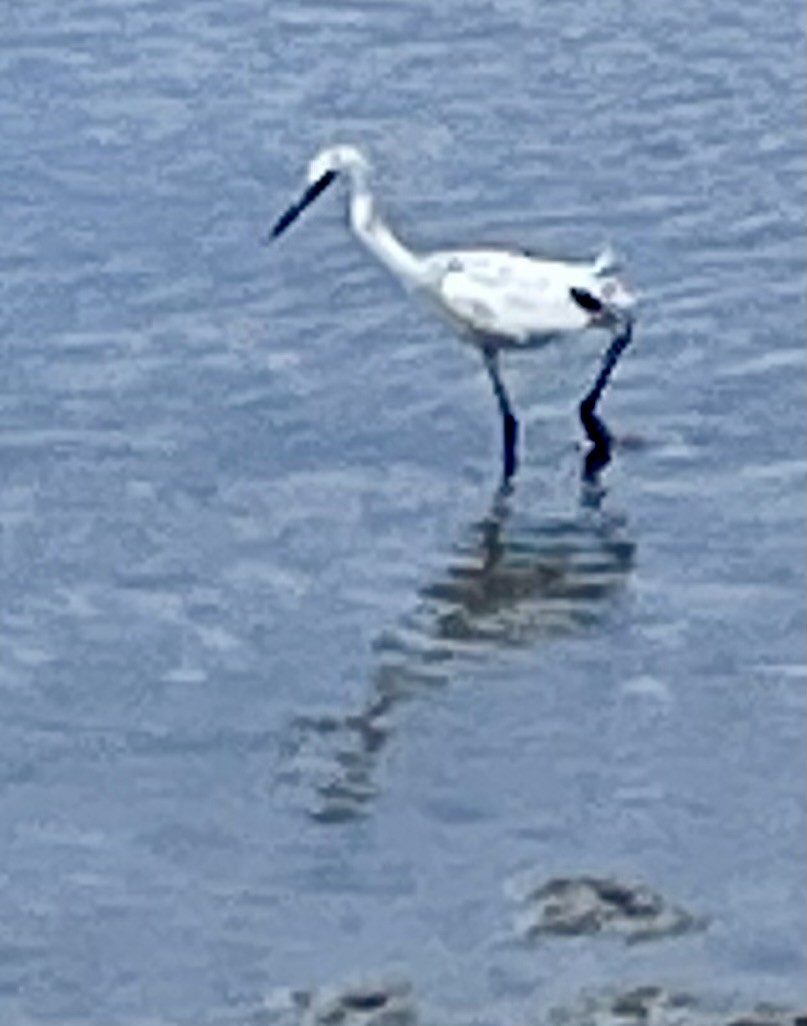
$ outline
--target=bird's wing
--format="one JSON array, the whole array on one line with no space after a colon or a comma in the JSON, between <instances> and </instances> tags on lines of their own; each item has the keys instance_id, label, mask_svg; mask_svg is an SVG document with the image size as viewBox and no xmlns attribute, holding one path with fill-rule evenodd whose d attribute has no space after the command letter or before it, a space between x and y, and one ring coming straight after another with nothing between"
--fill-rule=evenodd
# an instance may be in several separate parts
<instances>
[{"instance_id":1,"label":"bird's wing","mask_svg":"<svg viewBox=\"0 0 807 1026\"><path fill-rule=\"evenodd\" d=\"M588 288L592 274L587 266L537 260L518 254L494 251L462 251L441 256L443 262L438 288L439 297L446 309L471 332L507 340L514 344L522 344L562 332L580 330L589 324L589 316L570 295L571 287Z\"/></svg>"}]
</instances>

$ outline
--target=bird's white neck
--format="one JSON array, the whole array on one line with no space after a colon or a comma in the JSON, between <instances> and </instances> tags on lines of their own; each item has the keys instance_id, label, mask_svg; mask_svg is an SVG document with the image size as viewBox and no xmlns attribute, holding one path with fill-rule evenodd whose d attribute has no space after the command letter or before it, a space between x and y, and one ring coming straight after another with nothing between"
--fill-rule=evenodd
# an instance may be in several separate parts
<instances>
[{"instance_id":1,"label":"bird's white neck","mask_svg":"<svg viewBox=\"0 0 807 1026\"><path fill-rule=\"evenodd\" d=\"M395 275L410 285L417 286L423 281L422 259L410 250L396 237L383 220L377 209L375 200L370 189L366 169L352 169L349 175L350 193L349 205L351 228L373 254Z\"/></svg>"}]
</instances>

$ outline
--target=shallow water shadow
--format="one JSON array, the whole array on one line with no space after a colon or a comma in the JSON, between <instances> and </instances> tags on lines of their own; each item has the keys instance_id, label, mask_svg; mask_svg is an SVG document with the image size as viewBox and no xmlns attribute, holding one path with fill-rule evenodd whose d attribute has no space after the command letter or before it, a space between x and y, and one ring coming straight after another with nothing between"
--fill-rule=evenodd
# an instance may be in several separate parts
<instances>
[{"instance_id":1,"label":"shallow water shadow","mask_svg":"<svg viewBox=\"0 0 807 1026\"><path fill-rule=\"evenodd\" d=\"M295 773L316 795L312 815L321 821L342 821L363 815L378 790L375 780L378 762L394 729L396 708L411 696L450 682L456 669L559 638L588 632L609 613L612 598L620 591L632 569L635 547L626 530L625 518L604 509L604 488L585 474L576 510L569 516L536 517L516 510L512 492L499 489L486 516L468 526L440 575L420 589L414 609L375 641L376 662L365 703L354 712L298 717L292 744Z\"/></svg>"}]
</instances>

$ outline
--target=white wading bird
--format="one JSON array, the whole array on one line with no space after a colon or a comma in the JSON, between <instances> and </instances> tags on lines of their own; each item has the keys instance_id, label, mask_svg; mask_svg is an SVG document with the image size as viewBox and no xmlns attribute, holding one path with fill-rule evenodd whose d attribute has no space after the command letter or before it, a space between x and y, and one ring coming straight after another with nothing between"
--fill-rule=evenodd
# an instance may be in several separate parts
<instances>
[{"instance_id":1,"label":"white wading bird","mask_svg":"<svg viewBox=\"0 0 807 1026\"><path fill-rule=\"evenodd\" d=\"M499 351L533 348L592 327L608 329L613 336L594 386L579 405L582 424L593 445L586 462L586 473L593 474L610 460L610 435L595 413L596 404L621 353L631 340L634 297L613 272L613 256L607 251L590 263L537 259L529 254L497 249L461 249L419 254L408 249L389 229L378 212L370 186L372 169L363 154L353 146L343 145L322 149L308 166L308 185L300 200L288 209L271 228L270 240L284 232L311 202L341 174L348 183L350 221L353 231L379 260L406 285L430 297L464 337L480 349L503 418L504 436L503 478L506 484L515 472L518 425L499 372Z\"/></svg>"}]
</instances>

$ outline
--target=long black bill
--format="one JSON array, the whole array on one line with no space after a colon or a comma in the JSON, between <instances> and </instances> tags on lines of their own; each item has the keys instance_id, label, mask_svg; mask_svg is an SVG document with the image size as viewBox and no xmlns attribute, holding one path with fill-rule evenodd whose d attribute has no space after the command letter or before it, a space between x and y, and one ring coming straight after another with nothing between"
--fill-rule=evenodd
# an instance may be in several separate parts
<instances>
[{"instance_id":1,"label":"long black bill","mask_svg":"<svg viewBox=\"0 0 807 1026\"><path fill-rule=\"evenodd\" d=\"M268 242L282 234L317 197L330 185L337 176L337 171L329 170L307 188L300 200L289 208L278 220L271 229L266 240Z\"/></svg>"}]
</instances>

